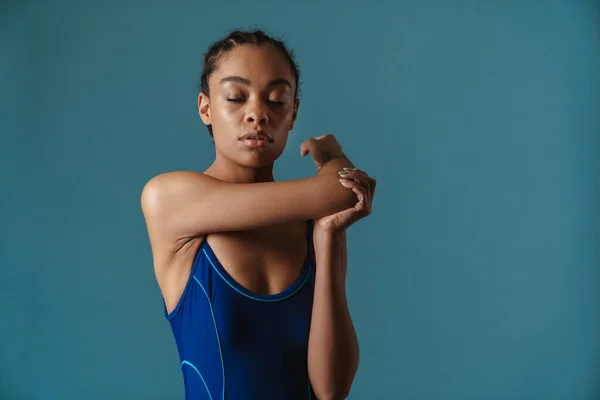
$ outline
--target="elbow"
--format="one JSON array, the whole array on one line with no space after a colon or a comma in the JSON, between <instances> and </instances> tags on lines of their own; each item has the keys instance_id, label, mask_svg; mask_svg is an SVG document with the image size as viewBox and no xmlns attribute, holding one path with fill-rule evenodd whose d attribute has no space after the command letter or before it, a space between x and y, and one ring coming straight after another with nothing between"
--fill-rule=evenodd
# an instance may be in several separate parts
<instances>
[{"instance_id":1,"label":"elbow","mask_svg":"<svg viewBox=\"0 0 600 400\"><path fill-rule=\"evenodd\" d=\"M347 380L344 382L340 380L339 382L326 382L324 381L311 383L315 396L320 400L341 400L345 399L349 396L351 389L352 384L352 380Z\"/></svg>"},{"instance_id":2,"label":"elbow","mask_svg":"<svg viewBox=\"0 0 600 400\"><path fill-rule=\"evenodd\" d=\"M317 399L322 400L342 400L346 399L349 395L350 391L350 387L341 387L337 389L323 390L317 390L317 388L313 387L313 390Z\"/></svg>"},{"instance_id":3,"label":"elbow","mask_svg":"<svg viewBox=\"0 0 600 400\"><path fill-rule=\"evenodd\" d=\"M309 368L309 379L315 395L318 400L339 400L346 399L350 394L358 366L358 352L349 360L344 360L337 368L323 369L317 370ZM349 367L347 369L341 366Z\"/></svg>"}]
</instances>

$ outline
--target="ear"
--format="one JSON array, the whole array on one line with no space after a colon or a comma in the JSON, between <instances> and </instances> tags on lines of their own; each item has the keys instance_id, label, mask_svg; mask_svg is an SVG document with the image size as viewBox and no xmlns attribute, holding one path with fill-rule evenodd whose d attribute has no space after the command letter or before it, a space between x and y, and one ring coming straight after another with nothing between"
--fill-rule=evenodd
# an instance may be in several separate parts
<instances>
[{"instance_id":1,"label":"ear","mask_svg":"<svg viewBox=\"0 0 600 400\"><path fill-rule=\"evenodd\" d=\"M294 126L295 121L297 117L299 107L300 103L300 99L296 99L294 103L294 109L292 119L290 125L290 129L288 130L292 130Z\"/></svg>"},{"instance_id":2,"label":"ear","mask_svg":"<svg viewBox=\"0 0 600 400\"><path fill-rule=\"evenodd\" d=\"M198 96L198 106L199 114L201 118L205 125L210 125L211 123L210 109L210 105L208 96L201 92Z\"/></svg>"}]
</instances>

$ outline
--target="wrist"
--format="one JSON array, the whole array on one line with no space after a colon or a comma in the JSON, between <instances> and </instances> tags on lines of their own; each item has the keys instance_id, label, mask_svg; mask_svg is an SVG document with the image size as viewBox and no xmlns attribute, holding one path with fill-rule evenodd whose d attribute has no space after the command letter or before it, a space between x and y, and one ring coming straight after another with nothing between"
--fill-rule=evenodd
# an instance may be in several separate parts
<instances>
[{"instance_id":1,"label":"wrist","mask_svg":"<svg viewBox=\"0 0 600 400\"><path fill-rule=\"evenodd\" d=\"M341 153L341 154L328 158L328 160L321 165L317 173L324 171L328 171L338 174L336 173L344 168L353 168L355 167L352 163L346 156L345 154Z\"/></svg>"},{"instance_id":2,"label":"wrist","mask_svg":"<svg viewBox=\"0 0 600 400\"><path fill-rule=\"evenodd\" d=\"M346 161L350 161L349 160L345 154L341 151L340 151L330 154L330 155L327 159L327 161L322 164L324 164L328 163L330 161L337 159L342 159Z\"/></svg>"}]
</instances>

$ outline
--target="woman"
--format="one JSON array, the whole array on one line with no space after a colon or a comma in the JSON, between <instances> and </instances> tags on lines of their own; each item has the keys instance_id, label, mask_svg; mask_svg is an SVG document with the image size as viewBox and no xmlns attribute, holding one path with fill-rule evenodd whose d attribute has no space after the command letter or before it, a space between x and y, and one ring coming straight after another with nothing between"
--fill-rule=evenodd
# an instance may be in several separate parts
<instances>
[{"instance_id":1,"label":"woman","mask_svg":"<svg viewBox=\"0 0 600 400\"><path fill-rule=\"evenodd\" d=\"M204 173L181 171L162 174L150 180L142 192L141 201L152 249L156 277L164 300L165 316L169 320L177 343L187 399L341 399L348 395L358 364L358 344L345 297L346 255L346 229L359 219L369 214L376 181L352 165L332 134L306 140L301 146L301 156L311 155L318 169L315 177L275 183L273 176L274 161L282 154L298 113L298 69L285 45L261 32L234 32L212 45L206 54L198 99L199 114L214 140L217 158Z\"/></svg>"}]
</instances>

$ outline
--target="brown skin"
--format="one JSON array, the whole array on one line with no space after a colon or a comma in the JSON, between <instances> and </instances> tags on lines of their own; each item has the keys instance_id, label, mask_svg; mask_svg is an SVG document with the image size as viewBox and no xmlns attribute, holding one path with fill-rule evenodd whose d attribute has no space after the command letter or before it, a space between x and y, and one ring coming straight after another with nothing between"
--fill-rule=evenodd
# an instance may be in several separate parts
<instances>
[{"instance_id":1,"label":"brown skin","mask_svg":"<svg viewBox=\"0 0 600 400\"><path fill-rule=\"evenodd\" d=\"M216 159L205 173L222 181L240 183L272 182L274 161L284 152L290 130L292 130L297 116L300 100L294 99L295 87L295 79L288 62L276 48L270 45L261 46L238 46L223 56L216 71L209 78L210 98L202 92L198 97L199 114L205 124L212 125L216 150ZM265 130L274 140L265 147L254 149L247 149L239 140L246 130L254 128ZM241 77L249 81L250 85L229 81L221 83L221 79L233 76ZM283 79L291 84L289 86L281 83L268 87L268 83L275 79ZM233 102L227 99L239 100Z\"/></svg>"},{"instance_id":2,"label":"brown skin","mask_svg":"<svg viewBox=\"0 0 600 400\"><path fill-rule=\"evenodd\" d=\"M198 98L199 113L204 123L212 125L216 151L215 162L202 174L191 172L171 172L153 178L146 186L142 195L142 205L148 228L153 253L156 275L168 312L174 309L187 282L195 252L205 239L233 279L255 293L272 294L285 290L297 277L307 250L305 240L306 218L313 218L315 222L313 237L317 267L308 355L308 367L311 383L319 400L345 398L349 393L358 363L358 344L348 309L345 293L346 259L346 229L360 218L369 215L376 182L363 172L353 171L343 177L352 181L345 184L338 183L337 171L353 165L344 155L332 134L309 139L301 144L301 155L311 154L318 171L314 177L294 181L274 182L273 173L274 162L283 152L297 116L300 101L294 98L295 80L287 60L271 45L260 46L238 46L221 58L217 70L209 77L210 97L201 92ZM262 148L250 149L238 139L249 129L262 129L271 135L273 142ZM251 213L255 206L268 200L272 206L260 213ZM230 81L222 83L222 78L237 76L247 80L248 84ZM283 79L291 83L268 86L270 81Z\"/></svg>"},{"instance_id":3,"label":"brown skin","mask_svg":"<svg viewBox=\"0 0 600 400\"><path fill-rule=\"evenodd\" d=\"M346 231L351 225L370 214L376 185L376 181L363 172L356 170L343 175L348 181L340 184L350 189L357 195L358 201L354 207L316 219L313 237L317 267L308 353L308 369L311 382L319 399L345 399L349 394L359 362L359 350L357 338L349 311L346 296L347 246Z\"/></svg>"}]
</instances>

